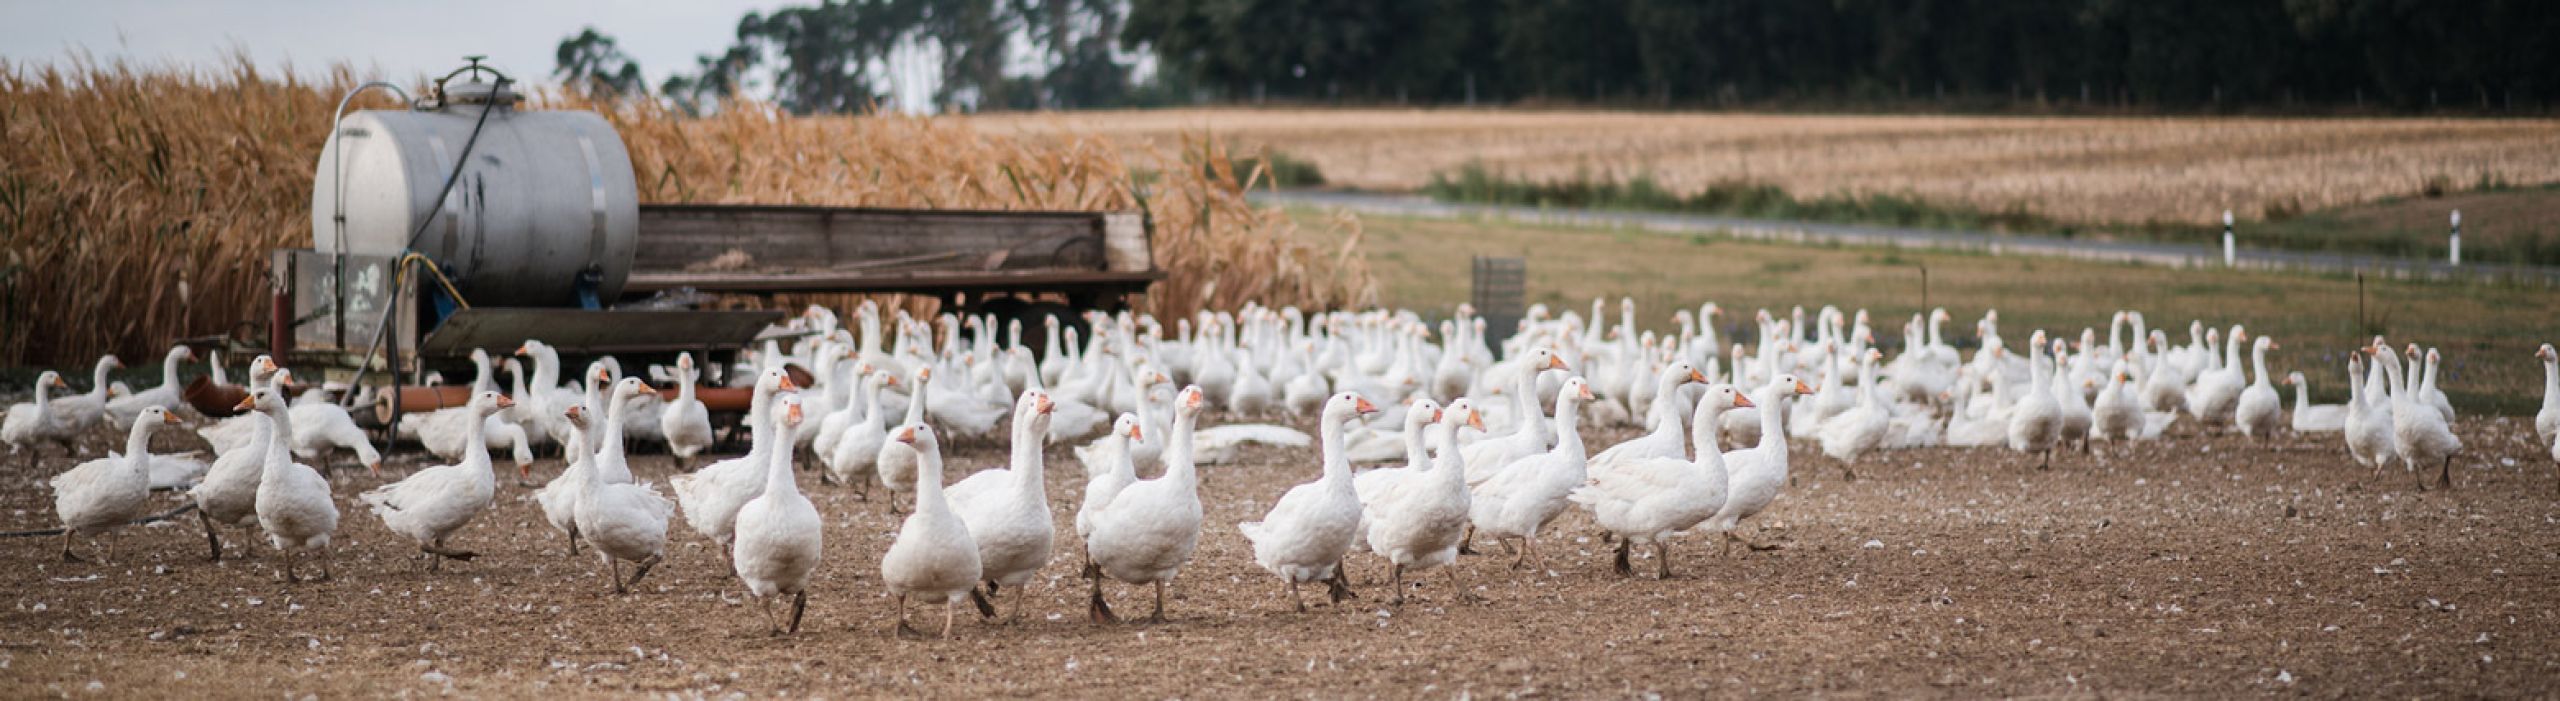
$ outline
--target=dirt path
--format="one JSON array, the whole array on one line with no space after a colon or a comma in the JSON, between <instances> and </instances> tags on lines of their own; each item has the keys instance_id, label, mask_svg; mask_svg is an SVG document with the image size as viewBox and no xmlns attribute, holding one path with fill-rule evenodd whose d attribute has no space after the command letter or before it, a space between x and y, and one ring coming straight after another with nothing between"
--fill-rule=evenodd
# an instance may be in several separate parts
<instances>
[{"instance_id":1,"label":"dirt path","mask_svg":"<svg viewBox=\"0 0 2560 701\"><path fill-rule=\"evenodd\" d=\"M2355 469L2331 439L2245 446L2238 437L2190 438L2064 457L2047 473L2007 451L1922 450L1891 454L1844 482L1834 463L1799 450L1795 485L1755 536L1785 549L1723 558L1701 537L1674 547L1678 579L1618 579L1584 515L1563 518L1542 569L1513 572L1498 553L1461 559L1461 572L1490 602L1455 603L1444 572L1434 572L1401 611L1384 607L1376 560L1353 560L1364 599L1297 615L1233 529L1316 469L1306 454L1279 454L1205 473L1210 532L1174 592L1171 625L1101 626L1085 622L1069 521L1082 471L1058 450L1051 485L1062 545L1020 624L959 623L954 641L896 642L875 567L897 524L881 507L804 477L828 519L827 556L802 636L772 639L713 549L681 526L671 559L631 598L611 597L593 559L568 557L523 488L501 486L500 505L457 538L482 558L430 575L351 497L374 480L344 476L337 582L285 586L274 579L275 554L208 563L194 522L124 530L112 566L55 563L53 539L0 540L7 603L0 605L0 681L17 696L286 697L455 692L480 696L778 693L797 695L1355 696L1556 695L1575 697L1726 692L1912 696L2306 693L2323 696L2536 695L2560 680L2556 480L2526 421L2466 420L2458 490L2418 493L2414 476ZM40 473L12 465L1 471L8 529L51 525ZM1144 611L1145 591L1114 586L1121 611ZM958 462L982 466L1002 458L980 446ZM662 480L670 465L643 457L642 477Z\"/></svg>"}]
</instances>

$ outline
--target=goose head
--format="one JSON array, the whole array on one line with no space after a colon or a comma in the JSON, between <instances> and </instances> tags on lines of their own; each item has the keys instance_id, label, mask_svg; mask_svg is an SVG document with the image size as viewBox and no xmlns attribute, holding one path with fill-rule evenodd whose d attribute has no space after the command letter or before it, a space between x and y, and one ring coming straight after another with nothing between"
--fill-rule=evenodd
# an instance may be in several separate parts
<instances>
[{"instance_id":1,"label":"goose head","mask_svg":"<svg viewBox=\"0 0 2560 701\"><path fill-rule=\"evenodd\" d=\"M904 425L893 432L891 437L893 441L910 446L920 455L938 455L938 440L930 426L921 423Z\"/></svg>"},{"instance_id":2,"label":"goose head","mask_svg":"<svg viewBox=\"0 0 2560 701\"><path fill-rule=\"evenodd\" d=\"M1144 442L1143 429L1142 423L1138 417L1129 413L1122 413L1115 420L1112 431L1112 435L1122 437L1131 442Z\"/></svg>"},{"instance_id":3,"label":"goose head","mask_svg":"<svg viewBox=\"0 0 2560 701\"><path fill-rule=\"evenodd\" d=\"M1323 411L1327 426L1336 426L1358 417L1379 413L1379 408L1369 400L1356 392L1341 392L1329 399ZM1186 398L1191 390L1186 389Z\"/></svg>"},{"instance_id":4,"label":"goose head","mask_svg":"<svg viewBox=\"0 0 2560 701\"><path fill-rule=\"evenodd\" d=\"M1585 379L1576 375L1567 379L1559 391L1557 401L1560 407L1569 402L1576 404L1593 401L1595 397Z\"/></svg>"},{"instance_id":5,"label":"goose head","mask_svg":"<svg viewBox=\"0 0 2560 701\"><path fill-rule=\"evenodd\" d=\"M1800 396L1813 394L1816 390L1810 385L1791 373L1777 375L1771 381L1771 386L1778 388L1782 394L1792 388L1793 393Z\"/></svg>"},{"instance_id":6,"label":"goose head","mask_svg":"<svg viewBox=\"0 0 2560 701\"><path fill-rule=\"evenodd\" d=\"M486 417L515 406L515 402L504 394L491 390L476 393L469 404L477 416Z\"/></svg>"},{"instance_id":7,"label":"goose head","mask_svg":"<svg viewBox=\"0 0 2560 701\"><path fill-rule=\"evenodd\" d=\"M1442 409L1440 420L1444 422L1471 427L1480 431L1485 430L1481 412L1470 399L1462 398L1452 402Z\"/></svg>"},{"instance_id":8,"label":"goose head","mask_svg":"<svg viewBox=\"0 0 2560 701\"><path fill-rule=\"evenodd\" d=\"M2299 371L2291 371L2283 379L2282 384L2289 386L2297 385L2305 382L2305 377L2303 373Z\"/></svg>"},{"instance_id":9,"label":"goose head","mask_svg":"<svg viewBox=\"0 0 2560 701\"><path fill-rule=\"evenodd\" d=\"M2536 358L2547 363L2556 362L2560 362L2560 350L2556 350L2552 344L2546 343L2540 346L2536 353Z\"/></svg>"}]
</instances>

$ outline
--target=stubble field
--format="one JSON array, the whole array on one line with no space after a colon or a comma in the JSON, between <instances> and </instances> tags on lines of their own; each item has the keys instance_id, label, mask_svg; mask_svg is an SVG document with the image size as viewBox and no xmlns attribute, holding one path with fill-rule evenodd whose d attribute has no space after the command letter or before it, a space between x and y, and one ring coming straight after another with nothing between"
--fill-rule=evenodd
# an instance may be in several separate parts
<instances>
[{"instance_id":1,"label":"stubble field","mask_svg":"<svg viewBox=\"0 0 2560 701\"><path fill-rule=\"evenodd\" d=\"M2460 190L2487 181L2520 185L2560 182L2560 120L1978 117L1669 113L1516 110L1266 109L1229 108L975 116L966 121L991 134L1100 135L1133 149L1178 143L1183 134L1207 133L1250 150L1269 148L1315 164L1331 185L1409 191L1472 163L1515 178L1542 180L1649 175L1669 190L1686 194L1726 181L1774 184L1801 198L1831 194L1903 194L1990 211L2020 209L2063 221L2207 224L2227 208L2251 219L2273 211L2309 211L2422 193L2430 186Z\"/></svg>"}]
</instances>

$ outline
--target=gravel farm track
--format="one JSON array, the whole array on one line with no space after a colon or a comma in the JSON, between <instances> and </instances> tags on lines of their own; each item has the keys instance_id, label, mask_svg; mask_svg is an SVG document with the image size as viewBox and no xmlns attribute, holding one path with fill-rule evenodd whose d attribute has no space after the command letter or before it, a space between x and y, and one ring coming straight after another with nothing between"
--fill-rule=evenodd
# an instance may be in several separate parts
<instances>
[{"instance_id":1,"label":"gravel farm track","mask_svg":"<svg viewBox=\"0 0 2560 701\"><path fill-rule=\"evenodd\" d=\"M336 581L285 585L274 552L210 563L195 519L119 531L111 565L57 563L55 538L0 540L7 603L0 605L0 684L8 697L285 698L454 694L477 697L731 696L1114 697L1689 697L1732 692L1793 696L2540 696L2560 687L2559 479L2526 420L2465 417L2453 491L2418 491L2418 475L2356 468L2333 436L2256 443L2177 427L2171 440L2058 455L2050 471L2011 451L1934 449L1886 453L1846 480L1837 464L1798 444L1792 486L1752 536L1782 549L1723 556L1702 536L1675 545L1675 579L1618 578L1587 516L1575 512L1556 522L1542 567L1513 571L1497 547L1459 563L1484 603L1457 601L1445 570L1425 574L1412 602L1390 609L1377 560L1353 556L1357 601L1293 613L1276 579L1255 568L1234 523L1255 518L1289 485L1315 476L1310 452L1271 452L1204 470L1208 531L1169 600L1170 624L1090 624L1070 520L1082 473L1062 447L1049 451L1061 553L1030 588L1026 619L1007 626L964 616L951 641L898 642L875 568L899 521L844 488L801 480L827 517L826 554L800 635L772 638L715 549L678 522L669 560L632 597L611 596L593 558L570 558L523 488L502 477L497 506L455 539L481 557L431 575L352 496L380 479L340 470ZM43 477L70 466L58 458L32 469L9 457L0 469L9 530L54 525ZM983 443L954 455L954 475L1003 459ZM1117 584L1108 591L1122 614L1145 614L1145 591ZM635 458L642 478L662 482L673 464L656 455ZM1629 435L1594 431L1595 447Z\"/></svg>"}]
</instances>

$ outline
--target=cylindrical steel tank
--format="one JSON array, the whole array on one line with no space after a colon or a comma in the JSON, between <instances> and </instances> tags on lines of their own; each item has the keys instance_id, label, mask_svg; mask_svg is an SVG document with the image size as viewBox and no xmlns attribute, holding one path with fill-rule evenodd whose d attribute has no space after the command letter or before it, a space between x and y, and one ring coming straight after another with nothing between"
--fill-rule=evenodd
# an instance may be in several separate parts
<instances>
[{"instance_id":1,"label":"cylindrical steel tank","mask_svg":"<svg viewBox=\"0 0 2560 701\"><path fill-rule=\"evenodd\" d=\"M466 300L479 307L575 307L581 274L592 270L596 297L608 304L618 295L628 275L636 245L637 197L633 170L619 134L599 115L584 111L518 111L513 94L476 82L452 87L444 105L432 110L379 110L348 113L336 127L319 159L311 203L315 251L390 256L408 247L443 265ZM450 193L437 200L484 110L492 110ZM411 234L433 217L410 246Z\"/></svg>"}]
</instances>

